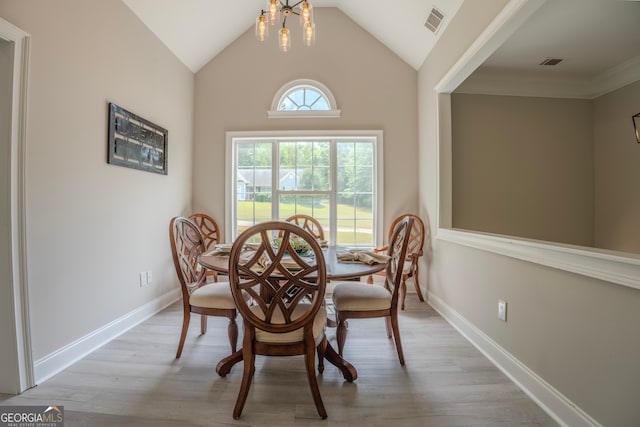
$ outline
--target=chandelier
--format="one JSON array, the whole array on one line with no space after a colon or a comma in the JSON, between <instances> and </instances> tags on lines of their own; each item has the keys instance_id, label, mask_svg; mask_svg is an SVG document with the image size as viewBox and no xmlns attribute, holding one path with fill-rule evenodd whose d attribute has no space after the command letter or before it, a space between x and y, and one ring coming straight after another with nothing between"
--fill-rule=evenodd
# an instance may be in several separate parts
<instances>
[{"instance_id":1,"label":"chandelier","mask_svg":"<svg viewBox=\"0 0 640 427\"><path fill-rule=\"evenodd\" d=\"M269 0L269 5L268 10L262 10L256 20L255 29L256 36L259 41L263 41L268 38L269 26L274 26L278 21L282 20L282 26L278 32L278 41L281 52L288 52L290 49L291 41L290 30L286 27L287 19L293 15L298 15L302 30L303 42L305 46L309 46L313 44L315 40L315 25L313 21L313 11L312 6L307 0L302 0L290 5L288 0L284 1L280 0Z\"/></svg>"}]
</instances>

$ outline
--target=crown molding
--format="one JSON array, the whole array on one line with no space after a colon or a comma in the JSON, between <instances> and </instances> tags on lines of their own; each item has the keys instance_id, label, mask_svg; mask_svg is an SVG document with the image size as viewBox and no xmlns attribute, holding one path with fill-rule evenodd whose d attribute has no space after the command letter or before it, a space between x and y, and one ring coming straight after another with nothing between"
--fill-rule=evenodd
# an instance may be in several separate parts
<instances>
[{"instance_id":1,"label":"crown molding","mask_svg":"<svg viewBox=\"0 0 640 427\"><path fill-rule=\"evenodd\" d=\"M544 76L502 71L498 72L479 69L466 79L455 91L457 93L495 95L563 98L594 99L632 83L640 79L640 55L614 67L590 79L583 79L568 77L544 77Z\"/></svg>"},{"instance_id":2,"label":"crown molding","mask_svg":"<svg viewBox=\"0 0 640 427\"><path fill-rule=\"evenodd\" d=\"M593 94L592 98L596 98L613 91L640 80L640 56L637 56L604 72L597 76L592 80L592 84Z\"/></svg>"}]
</instances>

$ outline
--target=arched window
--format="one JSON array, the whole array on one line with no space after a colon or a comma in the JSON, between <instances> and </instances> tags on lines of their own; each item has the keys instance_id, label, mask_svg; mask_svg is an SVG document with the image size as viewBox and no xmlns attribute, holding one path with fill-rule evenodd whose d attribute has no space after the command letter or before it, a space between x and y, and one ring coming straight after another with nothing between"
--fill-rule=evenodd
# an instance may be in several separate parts
<instances>
[{"instance_id":1,"label":"arched window","mask_svg":"<svg viewBox=\"0 0 640 427\"><path fill-rule=\"evenodd\" d=\"M274 97L272 104L271 109L268 113L268 118L335 118L340 117L341 112L337 107L335 100L329 89L317 81L305 79L300 79L288 83L281 88Z\"/></svg>"}]
</instances>

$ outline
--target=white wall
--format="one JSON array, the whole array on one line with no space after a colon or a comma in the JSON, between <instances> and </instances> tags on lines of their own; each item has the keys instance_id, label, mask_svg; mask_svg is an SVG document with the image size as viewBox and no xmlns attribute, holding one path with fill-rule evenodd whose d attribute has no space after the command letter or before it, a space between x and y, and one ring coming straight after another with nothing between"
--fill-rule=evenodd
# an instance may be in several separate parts
<instances>
[{"instance_id":1,"label":"white wall","mask_svg":"<svg viewBox=\"0 0 640 427\"><path fill-rule=\"evenodd\" d=\"M640 366L637 361L640 350L637 327L640 322L640 291L630 288L486 252L436 238L434 242L432 262L429 272L429 299L440 301L493 342L499 345L544 381L604 426L625 426L640 425ZM438 210L438 143L435 86L507 2L503 0L464 3L419 71L418 78L419 95L420 181L420 213L436 219ZM500 297L509 303L507 323L497 320L497 301Z\"/></svg>"},{"instance_id":2,"label":"white wall","mask_svg":"<svg viewBox=\"0 0 640 427\"><path fill-rule=\"evenodd\" d=\"M119 0L60 0L54 2L1 0L0 15L32 36L27 120L26 185L27 257L33 354L36 364L105 325L157 298L177 290L177 281L171 260L167 225L172 215L190 212L193 102L194 77ZM169 176L164 176L107 164L107 107L111 101L169 130ZM153 284L143 288L138 287L138 272L153 270Z\"/></svg>"},{"instance_id":3,"label":"white wall","mask_svg":"<svg viewBox=\"0 0 640 427\"><path fill-rule=\"evenodd\" d=\"M221 226L225 221L225 131L281 130L384 130L384 235L395 217L401 213L417 211L417 122L416 71L336 8L319 8L314 11L318 29L316 44L311 48L303 47L293 28L293 46L289 53L281 54L274 36L262 44L256 40L251 27L196 74L196 102L193 199L194 209L212 214ZM342 113L342 117L337 119L268 119L267 114L275 94L284 84L299 78L311 79L321 82L331 90Z\"/></svg>"}]
</instances>

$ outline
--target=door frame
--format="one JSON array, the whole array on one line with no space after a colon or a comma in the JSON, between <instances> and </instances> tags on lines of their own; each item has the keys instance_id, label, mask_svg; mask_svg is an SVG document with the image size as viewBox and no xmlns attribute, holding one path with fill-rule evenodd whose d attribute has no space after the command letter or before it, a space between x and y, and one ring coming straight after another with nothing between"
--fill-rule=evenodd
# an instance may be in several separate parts
<instances>
[{"instance_id":1,"label":"door frame","mask_svg":"<svg viewBox=\"0 0 640 427\"><path fill-rule=\"evenodd\" d=\"M18 367L19 393L35 385L30 327L27 269L26 206L26 196L25 185L27 113L28 76L29 66L30 35L0 17L0 37L14 43L12 104L11 109L11 126L10 149L11 154L10 189L11 198L10 203L11 267L11 290L13 301Z\"/></svg>"}]
</instances>

